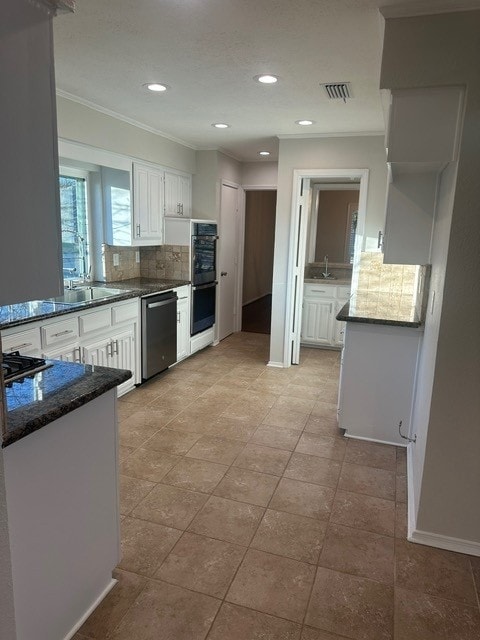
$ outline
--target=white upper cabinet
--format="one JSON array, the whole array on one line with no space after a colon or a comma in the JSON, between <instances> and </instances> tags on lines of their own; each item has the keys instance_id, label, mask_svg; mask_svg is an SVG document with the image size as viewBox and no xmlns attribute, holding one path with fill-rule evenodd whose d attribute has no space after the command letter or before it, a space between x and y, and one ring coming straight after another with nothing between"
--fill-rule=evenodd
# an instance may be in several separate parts
<instances>
[{"instance_id":1,"label":"white upper cabinet","mask_svg":"<svg viewBox=\"0 0 480 640\"><path fill-rule=\"evenodd\" d=\"M164 178L163 171L149 166L133 162L133 244L162 244L164 193Z\"/></svg>"},{"instance_id":2,"label":"white upper cabinet","mask_svg":"<svg viewBox=\"0 0 480 640\"><path fill-rule=\"evenodd\" d=\"M133 167L133 244L145 245L152 244L157 245L163 243L163 216L191 218L191 201L192 185L191 176L170 171L166 171L159 167L134 162Z\"/></svg>"},{"instance_id":3,"label":"white upper cabinet","mask_svg":"<svg viewBox=\"0 0 480 640\"><path fill-rule=\"evenodd\" d=\"M183 174L173 173L167 170L164 175L165 179L165 216L169 216L191 218L192 185L191 176Z\"/></svg>"},{"instance_id":4,"label":"white upper cabinet","mask_svg":"<svg viewBox=\"0 0 480 640\"><path fill-rule=\"evenodd\" d=\"M384 263L405 264L426 264L431 261L430 250L435 212L438 176L445 166L457 159L463 112L463 90L460 86L397 90L392 91L386 142L389 167L389 182L387 188L385 223L383 243Z\"/></svg>"},{"instance_id":5,"label":"white upper cabinet","mask_svg":"<svg viewBox=\"0 0 480 640\"><path fill-rule=\"evenodd\" d=\"M385 232L383 244L384 263L390 264L428 264L430 260L430 249L435 208L438 174L435 170L430 172L398 174L388 185L386 209Z\"/></svg>"},{"instance_id":6,"label":"white upper cabinet","mask_svg":"<svg viewBox=\"0 0 480 640\"><path fill-rule=\"evenodd\" d=\"M1 175L0 208L2 214L0 232L0 271L3 275L0 286L0 305L59 295L63 289L61 247L56 116L52 29L52 15L42 4L21 0L0 3L0 21L2 33L0 40L0 85L3 89L0 104Z\"/></svg>"},{"instance_id":7,"label":"white upper cabinet","mask_svg":"<svg viewBox=\"0 0 480 640\"><path fill-rule=\"evenodd\" d=\"M420 163L440 167L456 159L459 142L459 126L463 111L463 88L451 86L443 87L397 90L392 90L386 143L387 149L387 161L393 163Z\"/></svg>"}]
</instances>

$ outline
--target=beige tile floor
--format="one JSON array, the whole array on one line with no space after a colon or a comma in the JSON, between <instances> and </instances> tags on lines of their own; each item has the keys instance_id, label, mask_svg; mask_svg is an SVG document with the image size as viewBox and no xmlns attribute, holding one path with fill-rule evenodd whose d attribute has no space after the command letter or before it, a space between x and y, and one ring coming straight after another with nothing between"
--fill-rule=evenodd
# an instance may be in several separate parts
<instances>
[{"instance_id":1,"label":"beige tile floor","mask_svg":"<svg viewBox=\"0 0 480 640\"><path fill-rule=\"evenodd\" d=\"M266 368L269 336L240 332L194 356L119 401L121 457L122 560L115 574L119 583L79 631L75 638L126 640L378 640L473 640L480 637L480 559L412 544L406 541L406 463L403 449L345 439L338 433L335 417L339 361L338 352L303 349L301 365L285 370Z\"/></svg>"}]
</instances>

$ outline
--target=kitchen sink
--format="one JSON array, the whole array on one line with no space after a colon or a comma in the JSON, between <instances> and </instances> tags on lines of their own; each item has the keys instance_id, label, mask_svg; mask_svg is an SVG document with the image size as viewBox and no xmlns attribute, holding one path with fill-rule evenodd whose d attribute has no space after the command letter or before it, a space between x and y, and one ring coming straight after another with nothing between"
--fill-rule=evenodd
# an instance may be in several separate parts
<instances>
[{"instance_id":1,"label":"kitchen sink","mask_svg":"<svg viewBox=\"0 0 480 640\"><path fill-rule=\"evenodd\" d=\"M103 287L96 287L89 286L85 287L81 287L65 290L63 295L48 299L47 301L50 302L66 304L75 304L86 303L104 299L118 295L128 293L128 290Z\"/></svg>"}]
</instances>

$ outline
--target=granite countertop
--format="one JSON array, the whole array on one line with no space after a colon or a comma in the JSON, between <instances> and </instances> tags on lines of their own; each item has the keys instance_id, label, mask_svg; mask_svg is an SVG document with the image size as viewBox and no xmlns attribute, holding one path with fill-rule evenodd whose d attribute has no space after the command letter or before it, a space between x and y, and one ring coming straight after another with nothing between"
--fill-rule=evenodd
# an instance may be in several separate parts
<instances>
[{"instance_id":1,"label":"granite countertop","mask_svg":"<svg viewBox=\"0 0 480 640\"><path fill-rule=\"evenodd\" d=\"M47 300L26 302L0 307L0 330L8 327L12 327L43 319L54 317L121 301L171 289L190 284L191 281L164 279L133 278L133 279L106 283L102 282L90 282L86 286L122 289L122 293L102 299L72 304L68 304Z\"/></svg>"},{"instance_id":2,"label":"granite countertop","mask_svg":"<svg viewBox=\"0 0 480 640\"><path fill-rule=\"evenodd\" d=\"M131 371L59 361L47 361L52 366L30 377L24 378L22 382L16 381L5 388L6 410L6 423L2 441L2 449L87 403L132 377Z\"/></svg>"},{"instance_id":3,"label":"granite countertop","mask_svg":"<svg viewBox=\"0 0 480 640\"><path fill-rule=\"evenodd\" d=\"M423 323L423 319L413 296L371 291L357 290L342 308L336 317L340 321L410 327L420 327Z\"/></svg>"},{"instance_id":4,"label":"granite countertop","mask_svg":"<svg viewBox=\"0 0 480 640\"><path fill-rule=\"evenodd\" d=\"M351 286L351 279L329 278L305 278L303 283L309 284L342 285L347 285Z\"/></svg>"}]
</instances>

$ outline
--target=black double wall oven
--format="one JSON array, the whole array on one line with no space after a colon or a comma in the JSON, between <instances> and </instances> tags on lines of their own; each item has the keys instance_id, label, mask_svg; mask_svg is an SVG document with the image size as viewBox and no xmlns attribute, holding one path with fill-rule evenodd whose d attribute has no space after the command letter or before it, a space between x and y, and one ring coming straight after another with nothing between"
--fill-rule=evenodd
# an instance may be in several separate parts
<instances>
[{"instance_id":1,"label":"black double wall oven","mask_svg":"<svg viewBox=\"0 0 480 640\"><path fill-rule=\"evenodd\" d=\"M213 326L215 322L216 300L216 265L217 227L216 223L193 223L192 228L191 249L192 271L192 299L191 332L192 336Z\"/></svg>"}]
</instances>

